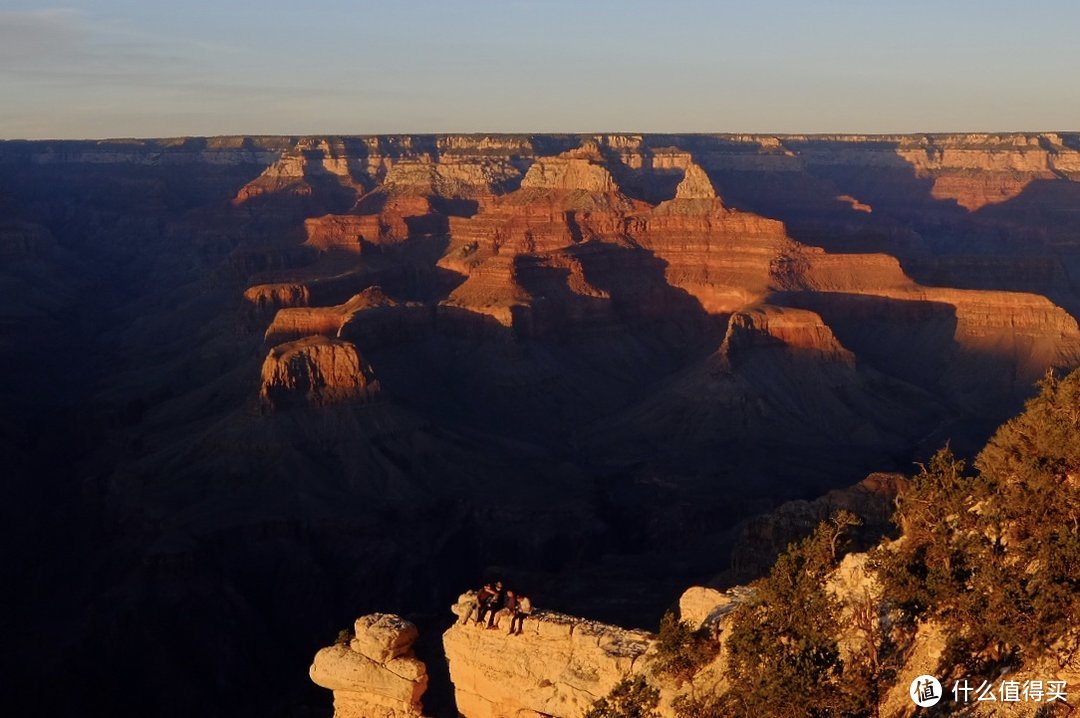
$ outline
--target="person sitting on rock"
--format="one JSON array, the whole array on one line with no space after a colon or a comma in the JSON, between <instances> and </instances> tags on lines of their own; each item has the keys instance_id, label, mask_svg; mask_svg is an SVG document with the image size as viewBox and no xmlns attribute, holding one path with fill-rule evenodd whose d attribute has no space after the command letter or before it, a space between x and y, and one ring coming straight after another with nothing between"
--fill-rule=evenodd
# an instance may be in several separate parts
<instances>
[{"instance_id":1,"label":"person sitting on rock","mask_svg":"<svg viewBox=\"0 0 1080 718\"><path fill-rule=\"evenodd\" d=\"M516 610L517 600L513 591L507 590L501 607L492 612L490 621L487 627L489 629L498 629L501 618L505 616L513 616Z\"/></svg>"},{"instance_id":2,"label":"person sitting on rock","mask_svg":"<svg viewBox=\"0 0 1080 718\"><path fill-rule=\"evenodd\" d=\"M489 581L477 592L472 605L462 621L461 624L466 626L475 613L476 617L476 623L482 621L482 613L488 600L496 594L491 584Z\"/></svg>"},{"instance_id":3,"label":"person sitting on rock","mask_svg":"<svg viewBox=\"0 0 1080 718\"><path fill-rule=\"evenodd\" d=\"M497 581L491 595L486 598L479 611L477 621L478 625L484 623L484 618L490 614L489 627L494 619L494 614L500 606L503 600L504 595L502 581Z\"/></svg>"},{"instance_id":4,"label":"person sitting on rock","mask_svg":"<svg viewBox=\"0 0 1080 718\"><path fill-rule=\"evenodd\" d=\"M532 613L532 607L530 599L527 596L519 595L516 602L516 606L511 619L509 631L509 635L520 635L523 630L523 625L524 619ZM515 632L515 622L517 627Z\"/></svg>"}]
</instances>

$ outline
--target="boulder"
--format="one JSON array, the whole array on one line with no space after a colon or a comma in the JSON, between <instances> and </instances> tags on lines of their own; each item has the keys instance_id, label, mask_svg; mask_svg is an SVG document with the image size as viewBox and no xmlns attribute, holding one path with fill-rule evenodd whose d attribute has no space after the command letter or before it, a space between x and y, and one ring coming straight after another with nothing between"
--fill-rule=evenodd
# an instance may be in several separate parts
<instances>
[{"instance_id":1,"label":"boulder","mask_svg":"<svg viewBox=\"0 0 1080 718\"><path fill-rule=\"evenodd\" d=\"M385 664L392 659L407 655L418 636L418 631L415 625L395 615L377 613L358 618L355 623L355 637L350 644L351 649L376 662Z\"/></svg>"},{"instance_id":2,"label":"boulder","mask_svg":"<svg viewBox=\"0 0 1080 718\"><path fill-rule=\"evenodd\" d=\"M429 683L425 664L414 656L412 646L419 634L416 626L398 616L389 614L373 614L356 619L356 637L348 644L340 643L321 649L316 655L309 671L310 679L320 686L334 691L335 718L418 718L422 713L421 698Z\"/></svg>"}]
</instances>

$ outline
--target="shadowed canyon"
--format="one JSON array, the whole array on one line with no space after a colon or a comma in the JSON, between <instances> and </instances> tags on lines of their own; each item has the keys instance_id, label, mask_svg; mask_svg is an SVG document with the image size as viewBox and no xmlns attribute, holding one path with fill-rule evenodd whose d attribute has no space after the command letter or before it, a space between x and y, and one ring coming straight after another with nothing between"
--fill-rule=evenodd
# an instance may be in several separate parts
<instances>
[{"instance_id":1,"label":"shadowed canyon","mask_svg":"<svg viewBox=\"0 0 1080 718\"><path fill-rule=\"evenodd\" d=\"M868 542L886 528L893 472L908 472L948 440L959 455L970 454L1020 405L1046 370L1080 367L1080 135L1048 133L882 136L631 135L471 135L0 142L0 450L4 457L4 665L20 715L330 716L329 697L306 677L309 658L359 615L379 611L405 614L422 628L417 653L436 652L449 605L485 576L504 575L552 610L649 629L692 582L724 588L761 574L787 542L814 523L815 498L865 482ZM446 682L428 660L433 685L424 703L429 715L454 715Z\"/></svg>"}]
</instances>

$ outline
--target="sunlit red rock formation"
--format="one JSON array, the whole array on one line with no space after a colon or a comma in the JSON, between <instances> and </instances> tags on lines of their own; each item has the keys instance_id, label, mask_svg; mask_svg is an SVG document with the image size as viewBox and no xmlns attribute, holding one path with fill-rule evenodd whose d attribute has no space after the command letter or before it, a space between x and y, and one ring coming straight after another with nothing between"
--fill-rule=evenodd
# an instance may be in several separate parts
<instances>
[{"instance_id":1,"label":"sunlit red rock formation","mask_svg":"<svg viewBox=\"0 0 1080 718\"><path fill-rule=\"evenodd\" d=\"M341 305L329 307L289 307L279 310L264 335L264 341L271 346L313 335L336 337L340 335L342 327L347 323L359 312L373 309L394 307L399 304L390 298L378 287L370 287Z\"/></svg>"},{"instance_id":2,"label":"sunlit red rock formation","mask_svg":"<svg viewBox=\"0 0 1080 718\"><path fill-rule=\"evenodd\" d=\"M271 349L263 364L260 397L265 406L276 409L299 405L324 406L345 402L370 400L379 392L379 385L370 367L365 363L354 345L348 342L319 336L312 336L282 344Z\"/></svg>"},{"instance_id":3,"label":"sunlit red rock formation","mask_svg":"<svg viewBox=\"0 0 1080 718\"><path fill-rule=\"evenodd\" d=\"M729 322L727 332L720 350L723 355L728 356L757 347L780 346L796 351L808 351L820 354L823 360L854 365L855 356L840 344L829 328L818 315L802 310L765 306L760 306L733 314Z\"/></svg>"},{"instance_id":4,"label":"sunlit red rock formation","mask_svg":"<svg viewBox=\"0 0 1080 718\"><path fill-rule=\"evenodd\" d=\"M310 292L305 285L297 283L280 283L276 284L255 285L244 291L244 299L259 309L267 309L271 310L288 307L306 306L310 300Z\"/></svg>"},{"instance_id":5,"label":"sunlit red rock formation","mask_svg":"<svg viewBox=\"0 0 1080 718\"><path fill-rule=\"evenodd\" d=\"M1000 137L991 135L964 135L921 142L918 148L904 142L896 153L914 168L916 177L933 178L931 196L937 199L953 200L967 211L975 211L985 206L1005 202L1016 197L1035 180L1056 180L1058 172L1074 171L1080 161L1080 152L1061 143L1060 138L1053 135Z\"/></svg>"},{"instance_id":6,"label":"sunlit red rock formation","mask_svg":"<svg viewBox=\"0 0 1080 718\"><path fill-rule=\"evenodd\" d=\"M674 200L711 200L718 199L714 186L704 171L698 164L689 163L684 170L684 177L677 187Z\"/></svg>"},{"instance_id":7,"label":"sunlit red rock formation","mask_svg":"<svg viewBox=\"0 0 1080 718\"><path fill-rule=\"evenodd\" d=\"M257 198L285 194L295 197L309 197L318 191L319 183L330 183L342 189L356 191L360 187L352 178L349 153L340 141L310 138L300 141L263 172L260 176L240 189L233 200L234 204L241 205Z\"/></svg>"},{"instance_id":8,"label":"sunlit red rock formation","mask_svg":"<svg viewBox=\"0 0 1080 718\"><path fill-rule=\"evenodd\" d=\"M705 173L695 165L690 165L673 198L662 202L646 215L643 225L634 235L636 241L666 262L665 276L669 282L693 295L707 312L717 313L734 311L763 299L777 284L774 268L778 260L795 247L786 234L781 223L748 213L725 209Z\"/></svg>"},{"instance_id":9,"label":"sunlit red rock formation","mask_svg":"<svg viewBox=\"0 0 1080 718\"><path fill-rule=\"evenodd\" d=\"M406 243L412 238L446 236L448 243L436 266L463 277L439 302L467 324L483 325L484 317L531 336L581 321L611 321L615 315L603 307L631 306L648 315L669 311L670 300L645 287L653 279L627 279L646 271L637 247L658 258L665 283L690 295L706 313L719 316L757 306L791 304L809 309L848 306L857 295L881 300L865 308L941 306L956 316L951 341L961 352L990 354L1019 370L1017 386L1032 379L1048 364L1067 365L1080 358L1077 328L1071 318L1044 298L1016 293L998 294L922 286L905 273L897 258L884 253L833 253L796 241L782 223L753 213L726 208L702 163L723 169L732 157L746 155L745 139L691 156L676 149L647 150L641 138L597 138L555 155L534 157L523 176L512 163L489 156L420 157L384 163L384 174L348 215L330 215L306 221L307 243L324 252L337 249L361 255L364 246ZM841 168L860 161L887 171L909 162L916 174L958 172L984 163L986 172L1040 172L1048 163L1039 142L971 148L971 138L941 140L946 149L919 143L874 144L869 151L829 137L817 145L805 138L775 140L757 139L756 156L766 164L739 164L740 171L775 172L770 156L798 160L797 174L817 165ZM271 343L314 333L335 336L343 324L342 309L281 312L265 337ZM615 175L639 188L668 181L674 171L682 174L669 197L655 205L627 196ZM852 210L864 213L870 206L832 189L833 202L847 201ZM832 347L834 337L819 348L831 357L851 356L851 350ZM820 329L830 335L827 315ZM274 299L277 306L296 299Z\"/></svg>"}]
</instances>

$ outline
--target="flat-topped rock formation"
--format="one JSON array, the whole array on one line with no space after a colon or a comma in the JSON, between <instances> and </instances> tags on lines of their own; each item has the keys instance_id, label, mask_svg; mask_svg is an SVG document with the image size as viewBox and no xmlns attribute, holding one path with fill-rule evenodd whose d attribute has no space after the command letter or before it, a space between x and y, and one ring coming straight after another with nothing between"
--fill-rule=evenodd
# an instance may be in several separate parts
<instances>
[{"instance_id":1,"label":"flat-topped rock formation","mask_svg":"<svg viewBox=\"0 0 1080 718\"><path fill-rule=\"evenodd\" d=\"M607 694L621 678L630 674L651 646L654 635L641 631L632 631L558 613L539 611L524 621L521 635L509 635L504 624L494 631L473 623L464 626L460 621L471 611L475 594L462 594L452 611L460 620L443 634L443 641L459 713L468 718L507 718L524 715L580 718L597 699Z\"/></svg>"},{"instance_id":2,"label":"flat-topped rock formation","mask_svg":"<svg viewBox=\"0 0 1080 718\"><path fill-rule=\"evenodd\" d=\"M370 400L379 392L379 383L352 343L320 336L310 336L299 340L287 342L271 349L263 365L260 397L265 406L272 408L283 408L294 405L325 406L339 403Z\"/></svg>"}]
</instances>

